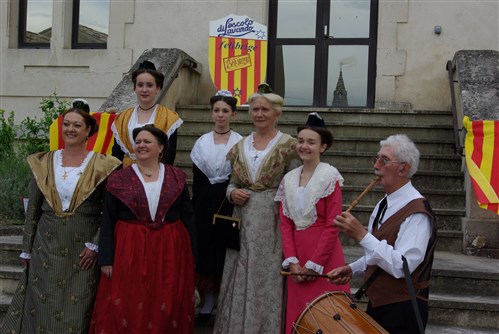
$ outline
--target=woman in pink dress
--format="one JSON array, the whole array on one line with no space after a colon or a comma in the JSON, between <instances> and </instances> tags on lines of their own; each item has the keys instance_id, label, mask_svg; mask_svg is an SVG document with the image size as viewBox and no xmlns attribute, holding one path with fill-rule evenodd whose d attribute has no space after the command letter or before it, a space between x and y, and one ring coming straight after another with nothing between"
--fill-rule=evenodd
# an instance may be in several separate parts
<instances>
[{"instance_id":1,"label":"woman in pink dress","mask_svg":"<svg viewBox=\"0 0 499 334\"><path fill-rule=\"evenodd\" d=\"M326 292L339 290L351 293L348 285L337 286L330 283L325 279L306 275L314 275L326 273L332 269L345 263L343 250L339 238L339 229L333 226L333 220L342 210L342 200L341 187L343 183L343 178L335 167L320 161L321 155L332 145L333 137L330 131L325 128L324 122L317 113L311 113L306 126L298 128L296 151L302 161L303 165L287 173L281 183L276 196L276 201L280 201L280 212L282 239L284 256L283 269L289 269L292 275L288 281L286 309L286 333L292 333L294 324L307 304Z\"/></svg>"}]
</instances>

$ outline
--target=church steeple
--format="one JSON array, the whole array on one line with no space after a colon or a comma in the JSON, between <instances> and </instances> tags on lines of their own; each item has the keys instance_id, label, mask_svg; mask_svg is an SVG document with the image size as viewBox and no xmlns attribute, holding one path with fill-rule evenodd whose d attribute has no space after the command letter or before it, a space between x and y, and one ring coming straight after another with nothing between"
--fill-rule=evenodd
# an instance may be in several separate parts
<instances>
[{"instance_id":1,"label":"church steeple","mask_svg":"<svg viewBox=\"0 0 499 334\"><path fill-rule=\"evenodd\" d=\"M347 107L348 105L347 90L346 90L343 78L342 71L342 66L340 63L340 71L337 83L336 88L334 91L333 99L332 104L333 107Z\"/></svg>"}]
</instances>

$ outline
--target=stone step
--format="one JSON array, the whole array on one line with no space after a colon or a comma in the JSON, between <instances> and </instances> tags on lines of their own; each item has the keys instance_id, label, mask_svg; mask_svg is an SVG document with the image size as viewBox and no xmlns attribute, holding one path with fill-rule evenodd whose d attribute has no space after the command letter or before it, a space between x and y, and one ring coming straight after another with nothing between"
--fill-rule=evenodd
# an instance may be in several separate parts
<instances>
[{"instance_id":1,"label":"stone step","mask_svg":"<svg viewBox=\"0 0 499 334\"><path fill-rule=\"evenodd\" d=\"M337 152L333 150L332 152L327 152L322 156L322 161L327 162L339 169L346 168L354 166L373 169L373 165L372 160L377 151L369 152L351 152L347 151ZM460 170L462 163L461 157L454 155L447 155L440 154L436 155L421 155L418 169L419 171L432 170Z\"/></svg>"},{"instance_id":2,"label":"stone step","mask_svg":"<svg viewBox=\"0 0 499 334\"><path fill-rule=\"evenodd\" d=\"M435 251L430 284L430 294L445 296L450 295L457 295L465 297L474 297L495 298L499 303L499 270L499 259L481 257L466 255L455 252ZM364 255L361 247L356 246L344 246L345 260L348 263L352 262ZM353 286L358 288L361 284L362 280L355 279Z\"/></svg>"},{"instance_id":3,"label":"stone step","mask_svg":"<svg viewBox=\"0 0 499 334\"><path fill-rule=\"evenodd\" d=\"M359 137L338 136L334 133L334 138L333 147L330 149L334 152L372 152L373 156L379 149L379 141L384 138L374 137L370 137L366 135L362 136L362 140L359 140ZM453 140L449 139L434 139L419 138L413 139L423 155L432 155L449 154L455 151L455 145Z\"/></svg>"},{"instance_id":4,"label":"stone step","mask_svg":"<svg viewBox=\"0 0 499 334\"><path fill-rule=\"evenodd\" d=\"M23 232L23 225L16 225L8 224L8 225L0 223L0 236L11 236L9 235L17 236L21 235Z\"/></svg>"},{"instance_id":5,"label":"stone step","mask_svg":"<svg viewBox=\"0 0 499 334\"><path fill-rule=\"evenodd\" d=\"M379 149L379 141L384 138L363 136L361 140L357 137L342 137L334 134L334 140L332 148L327 152L326 155L344 152L348 152L351 154L358 154L362 152L367 153L367 157L372 157ZM421 152L422 156L437 155L449 155L455 152L454 140L448 139L433 139L429 140L424 138L419 138L414 141ZM194 131L190 128L186 130L182 126L179 130L179 136L183 140L178 140L177 151L185 151L189 152L196 141L205 132ZM296 133L292 133L293 137Z\"/></svg>"},{"instance_id":6,"label":"stone step","mask_svg":"<svg viewBox=\"0 0 499 334\"><path fill-rule=\"evenodd\" d=\"M0 236L0 264L5 265L19 265L19 256L22 246L22 236L18 235L10 235L6 236Z\"/></svg>"},{"instance_id":7,"label":"stone step","mask_svg":"<svg viewBox=\"0 0 499 334\"><path fill-rule=\"evenodd\" d=\"M12 294L8 294L0 293L0 320L2 319L8 308L12 300Z\"/></svg>"},{"instance_id":8,"label":"stone step","mask_svg":"<svg viewBox=\"0 0 499 334\"><path fill-rule=\"evenodd\" d=\"M450 325L462 328L474 327L478 328L499 329L499 260L460 254L456 252L446 252L436 251L435 253L430 286L429 323L433 325ZM344 247L346 261L351 262L363 255L362 249L356 245L352 247ZM361 285L362 280L356 279L351 282L354 292ZM461 333L472 333L466 330Z\"/></svg>"},{"instance_id":9,"label":"stone step","mask_svg":"<svg viewBox=\"0 0 499 334\"><path fill-rule=\"evenodd\" d=\"M373 169L372 159L378 150L374 150L370 152L359 152L343 151L339 152L334 150L326 152L322 157L321 160L334 166L339 170L353 166ZM450 155L439 154L435 155L421 155L420 160L419 169L420 171L429 170L453 170L460 171L462 164L462 158L456 155ZM189 162L191 161L190 154L192 147L183 146L177 148L176 161Z\"/></svg>"},{"instance_id":10,"label":"stone step","mask_svg":"<svg viewBox=\"0 0 499 334\"><path fill-rule=\"evenodd\" d=\"M417 142L420 139L443 140L441 139L452 140L454 135L452 124L448 125L437 125L431 128L427 125L421 124L399 123L401 124L391 123L339 123L335 122L327 126L336 137L354 137L361 138L365 136L382 139L394 134L400 133L404 133ZM178 131L179 135L184 134L201 134L213 130L213 126L212 122L192 120L184 120L184 124ZM235 121L232 124L232 128L243 136L250 134L255 128L251 122ZM296 135L297 123L292 121L279 121L278 126L279 130L292 135ZM186 131L189 129L190 133Z\"/></svg>"},{"instance_id":11,"label":"stone step","mask_svg":"<svg viewBox=\"0 0 499 334\"><path fill-rule=\"evenodd\" d=\"M489 297L479 296L479 297L444 294L431 294L429 305L429 322L436 324L459 326L489 328L499 330L499 302L497 297Z\"/></svg>"},{"instance_id":12,"label":"stone step","mask_svg":"<svg viewBox=\"0 0 499 334\"><path fill-rule=\"evenodd\" d=\"M431 282L431 292L445 296L459 292L459 295L469 297L483 296L492 298L499 302L499 260L497 259L464 255L448 252L438 252L434 260Z\"/></svg>"},{"instance_id":13,"label":"stone step","mask_svg":"<svg viewBox=\"0 0 499 334\"><path fill-rule=\"evenodd\" d=\"M462 232L459 230L437 230L437 241L435 246L437 251L454 252L458 253L462 251ZM340 233L340 241L344 247L352 247L356 246L356 242L347 237L342 233ZM366 213L363 215L356 212L352 210L352 213L362 222L367 222L369 217L370 216ZM437 219L438 221L438 214Z\"/></svg>"},{"instance_id":14,"label":"stone step","mask_svg":"<svg viewBox=\"0 0 499 334\"><path fill-rule=\"evenodd\" d=\"M424 192L426 190L439 189L464 190L464 177L460 171L446 170L438 171L426 170L421 170L416 173L411 181L420 192ZM346 184L358 186L367 186L374 179L373 168L351 167L345 167L343 168L338 168L344 179ZM179 159L175 159L175 166L183 169L187 173L188 178L192 178L192 162Z\"/></svg>"},{"instance_id":15,"label":"stone step","mask_svg":"<svg viewBox=\"0 0 499 334\"><path fill-rule=\"evenodd\" d=\"M465 194L464 190L450 190L430 189L426 189L421 192L424 197L427 198L433 209L454 209L463 210ZM346 181L342 188L343 202L345 204L350 204L363 192L365 188L364 186L350 185ZM360 202L364 204L369 204L374 206L385 194L381 186L375 186L375 188L370 190L368 193L363 196Z\"/></svg>"},{"instance_id":16,"label":"stone step","mask_svg":"<svg viewBox=\"0 0 499 334\"><path fill-rule=\"evenodd\" d=\"M7 294L13 294L16 290L19 278L22 273L24 269L23 267L19 265L19 260L17 265L8 265L0 264L0 280L1 284L0 289L0 293Z\"/></svg>"},{"instance_id":17,"label":"stone step","mask_svg":"<svg viewBox=\"0 0 499 334\"><path fill-rule=\"evenodd\" d=\"M434 152L422 150L428 146L438 147L441 143L441 149L448 149L451 154L454 150L453 139L452 114L448 111L389 110L377 109L337 109L285 107L278 124L279 130L295 135L297 125L302 125L306 121L308 113L317 111L322 115L328 128L332 131L337 141L343 141L353 147L350 151L359 151L359 142L363 145L368 142L370 146L360 150L366 152L376 152L378 147L378 141L392 134L403 132L409 135L421 147L422 151L428 154L438 154L443 152ZM198 136L211 130L213 125L208 105L197 106L186 106L177 107L177 111L184 120L184 125L179 130L179 135L185 136L181 142L186 145L192 145ZM232 124L234 130L245 136L255 129L245 106L239 110L236 120Z\"/></svg>"},{"instance_id":18,"label":"stone step","mask_svg":"<svg viewBox=\"0 0 499 334\"><path fill-rule=\"evenodd\" d=\"M449 170L437 171L421 170L414 175L412 179L413 184L419 191L423 193L427 190L438 189L443 189L460 190L464 189L464 178L461 172ZM369 168L345 167L339 170L345 180L352 185L363 185L367 186L374 178L373 170Z\"/></svg>"},{"instance_id":19,"label":"stone step","mask_svg":"<svg viewBox=\"0 0 499 334\"><path fill-rule=\"evenodd\" d=\"M468 296L461 296L454 294L443 294L430 292L429 301L429 316L428 323L432 325L448 326L449 325L458 326L461 328L467 328L471 327L483 330L490 329L497 329L498 322L496 318L499 314L499 302L496 297ZM364 297L359 301L355 303L364 310L366 310L367 304L367 297ZM352 293L355 293L358 289L352 287ZM457 321L453 320L456 318L460 319ZM469 333L467 330L462 333Z\"/></svg>"},{"instance_id":20,"label":"stone step","mask_svg":"<svg viewBox=\"0 0 499 334\"><path fill-rule=\"evenodd\" d=\"M499 260L470 256L454 253L436 251L430 291L429 316L429 325L427 333L440 333L437 329L449 328L449 330L442 333L489 333L488 329L499 329L499 301L497 297L499 292L498 286L499 282ZM0 292L0 318L6 312L16 285L16 280L20 275L23 269L19 266L0 266L0 276L2 287L5 287L6 278L10 279L9 288ZM358 247L344 247L345 257L347 262L353 261L362 255L362 250ZM354 279L352 283L352 290L354 293L361 284L361 279ZM358 304L365 308L366 297Z\"/></svg>"},{"instance_id":21,"label":"stone step","mask_svg":"<svg viewBox=\"0 0 499 334\"><path fill-rule=\"evenodd\" d=\"M433 125L438 124L449 124L449 119L453 119L450 111L417 110L405 110L373 109L334 109L298 107L284 107L283 112L279 120L283 122L290 121L299 124L305 123L310 112L318 112L324 118L326 125L334 122L343 123L377 123L389 121L393 123L416 123ZM176 108L176 110L183 119L191 119L211 121L211 115L209 105L184 105ZM250 121L248 107L239 107L235 121Z\"/></svg>"},{"instance_id":22,"label":"stone step","mask_svg":"<svg viewBox=\"0 0 499 334\"><path fill-rule=\"evenodd\" d=\"M465 326L460 327L455 325L448 325L434 324L430 322L426 327L425 334L497 334L497 328L484 328Z\"/></svg>"},{"instance_id":23,"label":"stone step","mask_svg":"<svg viewBox=\"0 0 499 334\"><path fill-rule=\"evenodd\" d=\"M430 301L430 309L429 322L426 328L425 334L488 334L497 333L497 328L470 327L471 325L467 324L460 326L454 323L448 324L441 324L437 322L441 320L433 314L435 308L431 307L432 303ZM209 322L204 321L195 323L195 334L211 334L213 331L214 322L216 313L216 309L215 309ZM0 324L12 299L12 295L0 294ZM449 313L447 309L443 311Z\"/></svg>"}]
</instances>

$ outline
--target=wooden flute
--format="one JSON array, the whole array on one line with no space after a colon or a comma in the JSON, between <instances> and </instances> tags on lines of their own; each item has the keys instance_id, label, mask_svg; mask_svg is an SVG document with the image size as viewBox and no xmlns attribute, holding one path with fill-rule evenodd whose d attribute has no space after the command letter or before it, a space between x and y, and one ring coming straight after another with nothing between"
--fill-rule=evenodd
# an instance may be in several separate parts
<instances>
[{"instance_id":1,"label":"wooden flute","mask_svg":"<svg viewBox=\"0 0 499 334\"><path fill-rule=\"evenodd\" d=\"M369 192L377 183L381 178L381 176L377 175L372 181L364 190L350 205L347 209L346 211L349 212L359 203L363 196Z\"/></svg>"}]
</instances>

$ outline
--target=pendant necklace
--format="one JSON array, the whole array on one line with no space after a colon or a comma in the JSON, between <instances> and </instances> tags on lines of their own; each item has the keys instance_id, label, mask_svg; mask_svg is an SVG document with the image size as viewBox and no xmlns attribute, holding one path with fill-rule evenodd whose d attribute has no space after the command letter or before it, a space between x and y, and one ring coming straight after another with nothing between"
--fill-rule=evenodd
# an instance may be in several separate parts
<instances>
[{"instance_id":1,"label":"pendant necklace","mask_svg":"<svg viewBox=\"0 0 499 334\"><path fill-rule=\"evenodd\" d=\"M66 171L66 167L63 166L64 169L63 180L66 180L69 175L75 170L78 170L79 167L73 167L73 169L69 170L69 172ZM76 174L79 176L81 176L83 174L81 170Z\"/></svg>"},{"instance_id":2,"label":"pendant necklace","mask_svg":"<svg viewBox=\"0 0 499 334\"><path fill-rule=\"evenodd\" d=\"M84 157L80 165L75 167L69 167L65 166L64 161L64 155L62 150L61 152L61 165L63 168L63 172L64 172L62 176L63 180L66 180L75 170L79 172L76 174L80 177L83 173L80 168L85 159Z\"/></svg>"},{"instance_id":3,"label":"pendant necklace","mask_svg":"<svg viewBox=\"0 0 499 334\"><path fill-rule=\"evenodd\" d=\"M259 154L263 151L259 151L257 150L253 147L252 146L251 152L253 160L254 161L255 161L259 158Z\"/></svg>"},{"instance_id":4,"label":"pendant necklace","mask_svg":"<svg viewBox=\"0 0 499 334\"><path fill-rule=\"evenodd\" d=\"M253 161L255 161L259 158L259 154L263 152L264 151L260 151L255 148L255 142L254 137L252 143L252 144L250 148L250 154L252 154Z\"/></svg>"},{"instance_id":5,"label":"pendant necklace","mask_svg":"<svg viewBox=\"0 0 499 334\"><path fill-rule=\"evenodd\" d=\"M150 178L152 177L154 173L146 173L146 172L142 170L143 169L137 166L138 167L140 172L145 176Z\"/></svg>"}]
</instances>

